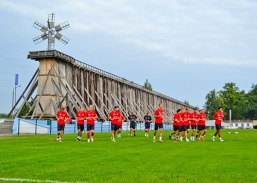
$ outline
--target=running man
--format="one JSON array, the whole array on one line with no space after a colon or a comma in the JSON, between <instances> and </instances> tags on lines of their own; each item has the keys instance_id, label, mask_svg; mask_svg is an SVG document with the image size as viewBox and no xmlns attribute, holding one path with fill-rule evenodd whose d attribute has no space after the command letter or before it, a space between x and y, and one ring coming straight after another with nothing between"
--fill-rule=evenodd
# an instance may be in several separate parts
<instances>
[{"instance_id":1,"label":"running man","mask_svg":"<svg viewBox=\"0 0 257 183\"><path fill-rule=\"evenodd\" d=\"M206 133L206 128L205 124L206 120L206 114L204 113L204 109L201 109L199 114L198 115L199 120L198 123L198 140L200 140L204 141L204 137ZM202 135L202 131L204 131L203 133Z\"/></svg>"},{"instance_id":2,"label":"running man","mask_svg":"<svg viewBox=\"0 0 257 183\"><path fill-rule=\"evenodd\" d=\"M93 139L94 133L94 128L95 120L97 119L97 115L95 111L93 109L93 105L89 105L88 108L88 109L85 113L85 118L87 121L87 134L88 142L94 142L94 137Z\"/></svg>"},{"instance_id":3,"label":"running man","mask_svg":"<svg viewBox=\"0 0 257 183\"><path fill-rule=\"evenodd\" d=\"M77 128L78 132L78 136L76 140L77 141L81 141L82 134L84 130L84 126L85 112L83 107L80 107L80 109L76 114Z\"/></svg>"},{"instance_id":4,"label":"running man","mask_svg":"<svg viewBox=\"0 0 257 183\"><path fill-rule=\"evenodd\" d=\"M219 138L221 142L225 142L224 141L221 136L221 124L224 117L224 113L223 112L222 107L219 107L217 112L214 113L213 117L215 121L216 131L212 139L214 142L215 140L215 138L218 133Z\"/></svg>"},{"instance_id":5,"label":"running man","mask_svg":"<svg viewBox=\"0 0 257 183\"><path fill-rule=\"evenodd\" d=\"M192 133L190 139L191 141L195 141L195 137L196 127L198 121L198 117L197 108L194 108L194 112L192 114L191 112L190 118Z\"/></svg>"},{"instance_id":6,"label":"running man","mask_svg":"<svg viewBox=\"0 0 257 183\"><path fill-rule=\"evenodd\" d=\"M132 136L132 129L134 132L134 136L136 136L136 123L138 119L137 120L137 116L133 113L135 112L131 112L131 114L128 118L130 122L130 136Z\"/></svg>"},{"instance_id":7,"label":"running man","mask_svg":"<svg viewBox=\"0 0 257 183\"><path fill-rule=\"evenodd\" d=\"M120 138L121 138L122 125L124 120L125 119L123 115L121 113L121 115L118 121L118 128L117 135L118 133L117 137Z\"/></svg>"},{"instance_id":8,"label":"running man","mask_svg":"<svg viewBox=\"0 0 257 183\"><path fill-rule=\"evenodd\" d=\"M57 122L57 130L58 132L57 141L62 142L62 138L65 126L65 124L67 121L68 117L68 113L66 112L64 107L60 107L62 108L57 112L56 116Z\"/></svg>"},{"instance_id":9,"label":"running man","mask_svg":"<svg viewBox=\"0 0 257 183\"><path fill-rule=\"evenodd\" d=\"M172 118L173 124L173 132L169 135L169 139L175 139L175 135L177 135L176 138L176 140L178 140L180 133L182 130L180 124L182 120L181 119L181 109L178 109L176 114L174 114Z\"/></svg>"},{"instance_id":10,"label":"running man","mask_svg":"<svg viewBox=\"0 0 257 183\"><path fill-rule=\"evenodd\" d=\"M117 106L115 106L113 111L111 112L110 113L108 117L111 121L111 132L112 130L111 138L112 142L116 142L115 137L116 132L118 129L118 121L121 115L119 111L119 107Z\"/></svg>"},{"instance_id":11,"label":"running man","mask_svg":"<svg viewBox=\"0 0 257 183\"><path fill-rule=\"evenodd\" d=\"M152 122L152 118L149 114L149 113L148 111L144 117L145 129L145 136L148 137L149 136L150 128L150 123Z\"/></svg>"},{"instance_id":12,"label":"running man","mask_svg":"<svg viewBox=\"0 0 257 183\"><path fill-rule=\"evenodd\" d=\"M164 112L162 104L160 104L159 103L158 108L154 113L155 122L154 133L153 142L156 142L156 135L159 128L160 131L160 135L159 140L162 144L163 143L162 136L163 130L163 126Z\"/></svg>"},{"instance_id":13,"label":"running man","mask_svg":"<svg viewBox=\"0 0 257 183\"><path fill-rule=\"evenodd\" d=\"M182 109L181 116L183 122L182 131L182 136L185 137L187 143L188 141L189 143L189 140L187 136L189 128L189 119L190 115L189 108L188 109L187 107L185 112L184 109Z\"/></svg>"}]
</instances>

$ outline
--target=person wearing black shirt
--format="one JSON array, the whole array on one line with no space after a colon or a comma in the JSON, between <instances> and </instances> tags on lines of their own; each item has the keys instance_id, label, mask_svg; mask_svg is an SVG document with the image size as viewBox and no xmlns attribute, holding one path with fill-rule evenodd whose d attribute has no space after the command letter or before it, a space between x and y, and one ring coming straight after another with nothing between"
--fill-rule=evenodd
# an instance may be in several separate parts
<instances>
[{"instance_id":1,"label":"person wearing black shirt","mask_svg":"<svg viewBox=\"0 0 257 183\"><path fill-rule=\"evenodd\" d=\"M152 123L152 118L149 114L149 113L148 111L144 117L145 127L145 136L148 137L149 136L150 126L151 121Z\"/></svg>"},{"instance_id":2,"label":"person wearing black shirt","mask_svg":"<svg viewBox=\"0 0 257 183\"><path fill-rule=\"evenodd\" d=\"M135 116L134 112L131 112L131 114L128 118L130 122L130 136L132 136L132 129L134 132L134 136L136 136L136 128L135 130L137 119L138 121L136 114Z\"/></svg>"}]
</instances>

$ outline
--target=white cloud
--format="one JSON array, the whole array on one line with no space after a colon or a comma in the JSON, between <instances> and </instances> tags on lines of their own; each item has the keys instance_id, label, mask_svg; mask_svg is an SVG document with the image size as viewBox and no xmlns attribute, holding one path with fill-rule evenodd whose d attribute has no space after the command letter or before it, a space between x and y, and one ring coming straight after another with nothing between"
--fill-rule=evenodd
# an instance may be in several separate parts
<instances>
[{"instance_id":1,"label":"white cloud","mask_svg":"<svg viewBox=\"0 0 257 183\"><path fill-rule=\"evenodd\" d=\"M257 14L257 2L248 0L240 0L236 1L230 0L225 2L221 0L215 1L210 0L202 1L193 0L189 2L187 1L169 0L151 1L147 0L135 1L127 0L123 1L119 0L111 0L107 1L101 0L87 1L83 0L71 1L65 1L61 0L50 3L49 6L39 7L46 1L39 3L32 1L11 1L3 0L0 4L2 8L7 8L11 11L37 17L43 19L51 6L59 20L69 20L73 29L79 32L79 34L85 34L88 32L98 32L110 35L122 43L130 44L147 50L154 51L158 54L167 57L171 61L179 61L187 63L194 63L214 64L240 66L257 66L256 52L255 48L257 43L257 22L255 18ZM38 12L38 7L42 10Z\"/></svg>"}]
</instances>

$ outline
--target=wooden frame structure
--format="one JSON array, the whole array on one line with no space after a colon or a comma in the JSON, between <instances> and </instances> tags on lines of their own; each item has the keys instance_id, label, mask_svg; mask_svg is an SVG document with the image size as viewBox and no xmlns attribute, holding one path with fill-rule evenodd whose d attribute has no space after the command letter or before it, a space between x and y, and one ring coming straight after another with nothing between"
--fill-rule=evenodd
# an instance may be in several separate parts
<instances>
[{"instance_id":1,"label":"wooden frame structure","mask_svg":"<svg viewBox=\"0 0 257 183\"><path fill-rule=\"evenodd\" d=\"M89 104L93 104L98 114L98 117L103 120L108 120L108 115L115 105L120 106L120 110L126 118L132 110L138 115L140 120L143 120L143 117L147 111L153 113L159 103L162 103L165 111L165 122L170 122L172 116L178 108L185 107L193 108L193 107L175 99L154 91L150 91L137 84L115 75L84 63L56 50L48 50L46 51L41 51L29 52L28 58L34 60L39 61L39 67L26 88L14 106L10 113L11 114L23 97L24 100L15 115L16 118L21 111L21 110L31 99L29 110L23 118L36 119L55 119L55 114L61 106L65 106L69 114L74 117L76 112L80 106L87 108Z\"/></svg>"}]
</instances>

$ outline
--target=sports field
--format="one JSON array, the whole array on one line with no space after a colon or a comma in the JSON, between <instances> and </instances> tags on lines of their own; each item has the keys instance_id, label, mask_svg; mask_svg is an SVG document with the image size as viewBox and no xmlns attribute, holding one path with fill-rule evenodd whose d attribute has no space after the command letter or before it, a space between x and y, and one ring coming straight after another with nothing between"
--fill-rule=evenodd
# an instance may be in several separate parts
<instances>
[{"instance_id":1,"label":"sports field","mask_svg":"<svg viewBox=\"0 0 257 183\"><path fill-rule=\"evenodd\" d=\"M62 143L55 141L55 135L40 135L0 137L0 182L47 182L51 183L60 182L113 182L117 183L128 182L152 182L156 183L167 182L219 182L257 182L257 130L222 130L224 142L219 142L217 137L215 143L210 140L214 130L208 131L204 141L188 142L176 142L168 139L168 131L164 131L164 143L152 143L152 135L148 138L144 136L144 131L138 132L136 137L132 137L128 136L128 132L122 132L122 138L118 139L116 143L110 141L110 133L97 133L94 138L95 142L89 144L87 141L75 142L76 135L64 135ZM84 140L87 134L83 134Z\"/></svg>"}]
</instances>

